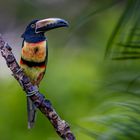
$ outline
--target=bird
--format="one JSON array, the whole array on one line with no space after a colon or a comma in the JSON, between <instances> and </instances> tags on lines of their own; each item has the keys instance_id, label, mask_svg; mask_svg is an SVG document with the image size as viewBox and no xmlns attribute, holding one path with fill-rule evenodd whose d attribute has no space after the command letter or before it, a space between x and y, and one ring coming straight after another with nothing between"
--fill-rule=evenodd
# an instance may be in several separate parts
<instances>
[{"instance_id":1,"label":"bird","mask_svg":"<svg viewBox=\"0 0 140 140\"><path fill-rule=\"evenodd\" d=\"M44 76L47 67L48 55L48 41L45 34L49 30L61 27L68 27L69 23L65 20L60 18L46 18L44 19L37 19L33 20L29 23L25 29L25 30L21 37L23 38L22 45L20 62L20 66L28 77L33 85L39 87L39 85ZM34 104L28 96L27 97L27 105L28 123L28 127L29 129L34 127L35 122L36 118L36 108Z\"/></svg>"}]
</instances>

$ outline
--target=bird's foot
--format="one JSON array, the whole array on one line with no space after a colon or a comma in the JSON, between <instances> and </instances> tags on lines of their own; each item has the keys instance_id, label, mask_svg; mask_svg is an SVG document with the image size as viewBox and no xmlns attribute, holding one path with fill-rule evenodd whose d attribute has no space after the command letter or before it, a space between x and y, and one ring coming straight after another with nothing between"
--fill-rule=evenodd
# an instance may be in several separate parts
<instances>
[{"instance_id":1,"label":"bird's foot","mask_svg":"<svg viewBox=\"0 0 140 140\"><path fill-rule=\"evenodd\" d=\"M31 91L28 91L26 96L29 96L27 97L34 95L34 94L38 94L38 86L32 86L32 87Z\"/></svg>"}]
</instances>

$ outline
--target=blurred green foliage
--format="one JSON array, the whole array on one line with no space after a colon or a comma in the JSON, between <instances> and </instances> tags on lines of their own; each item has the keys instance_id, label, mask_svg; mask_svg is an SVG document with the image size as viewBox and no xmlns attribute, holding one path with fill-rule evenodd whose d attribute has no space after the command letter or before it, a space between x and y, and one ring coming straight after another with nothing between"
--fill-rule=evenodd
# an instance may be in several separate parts
<instances>
[{"instance_id":1,"label":"blurred green foliage","mask_svg":"<svg viewBox=\"0 0 140 140\"><path fill-rule=\"evenodd\" d=\"M20 1L16 0L10 1L6 0L2 0L0 7L0 15L1 19L0 26L0 32L3 33L7 40L13 48L14 52L21 49L19 45L21 42L20 36L28 22L35 18L60 17L69 21L70 25L70 29L59 29L47 33L49 44L49 59L47 72L40 86L40 90L52 103L58 113L62 118L70 123L71 129L76 136L77 140L139 140L140 138L140 89L139 87L140 83L139 60L128 60L124 61L104 60L104 56L107 42L111 37L113 41L109 45L114 44L114 36L110 34L115 30L119 30L121 28L115 28L118 22L125 21L120 18L124 13L127 6L132 2L137 3L137 0L125 0L121 1L117 0L112 1L82 0L71 1L65 0L53 1L35 0L26 0ZM56 140L60 139L57 135L47 119L38 111L37 121L35 127L31 130L27 130L26 98L23 91L14 79L9 75L9 71L5 73L6 66L4 62L1 63L0 70L0 140L35 140L39 139L44 140ZM17 59L20 57L20 53L16 53Z\"/></svg>"}]
</instances>

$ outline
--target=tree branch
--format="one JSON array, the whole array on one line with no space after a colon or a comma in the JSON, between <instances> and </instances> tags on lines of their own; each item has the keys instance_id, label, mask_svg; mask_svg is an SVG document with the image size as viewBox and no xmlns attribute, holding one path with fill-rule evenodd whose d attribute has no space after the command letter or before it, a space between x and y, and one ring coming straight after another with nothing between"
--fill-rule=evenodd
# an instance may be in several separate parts
<instances>
[{"instance_id":1,"label":"tree branch","mask_svg":"<svg viewBox=\"0 0 140 140\"><path fill-rule=\"evenodd\" d=\"M32 85L32 84L30 81L29 76L28 78L18 64L12 52L12 48L3 40L2 36L0 36L0 51L2 55L5 59L8 67L9 67L12 72L12 74L22 87L24 90L26 94L26 96L29 96L30 98L34 103L39 110L48 118L55 129L55 130L60 137L65 140L75 140L75 136L73 134L70 130L70 127L68 123L61 119L52 106L49 100L44 98L43 94L41 94L36 86Z\"/></svg>"}]
</instances>

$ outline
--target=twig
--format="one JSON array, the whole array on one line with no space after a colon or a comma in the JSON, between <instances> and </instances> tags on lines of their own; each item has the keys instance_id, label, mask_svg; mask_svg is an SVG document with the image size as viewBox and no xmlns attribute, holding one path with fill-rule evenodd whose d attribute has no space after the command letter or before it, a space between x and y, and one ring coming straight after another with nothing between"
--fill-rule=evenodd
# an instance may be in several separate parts
<instances>
[{"instance_id":1,"label":"twig","mask_svg":"<svg viewBox=\"0 0 140 140\"><path fill-rule=\"evenodd\" d=\"M73 134L70 130L70 127L68 123L61 119L52 106L49 100L44 97L39 91L37 87L32 85L29 78L28 78L18 64L12 52L12 48L3 40L2 36L0 36L0 51L2 55L5 59L8 67L9 67L12 72L12 74L15 78L20 84L23 88L26 94L26 96L29 96L30 98L34 103L39 110L48 118L55 129L55 130L62 139L67 140L75 140L75 136Z\"/></svg>"}]
</instances>

